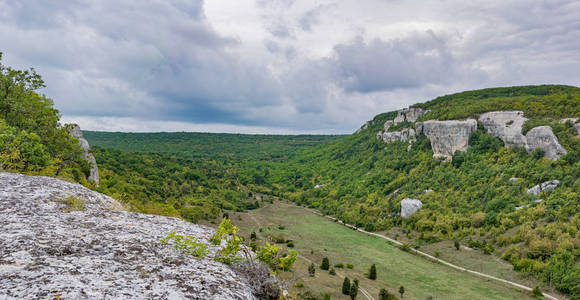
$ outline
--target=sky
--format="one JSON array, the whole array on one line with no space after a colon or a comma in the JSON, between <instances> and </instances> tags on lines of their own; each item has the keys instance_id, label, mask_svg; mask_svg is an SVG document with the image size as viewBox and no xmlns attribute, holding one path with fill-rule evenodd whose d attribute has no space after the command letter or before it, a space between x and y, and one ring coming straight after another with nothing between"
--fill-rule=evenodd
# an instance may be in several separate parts
<instances>
[{"instance_id":1,"label":"sky","mask_svg":"<svg viewBox=\"0 0 580 300\"><path fill-rule=\"evenodd\" d=\"M580 1L549 0L477 1L431 0L149 0L0 0L0 50L3 54L3 64L22 69L33 67L44 77L47 87L39 91L52 99L62 115L62 122L77 123L85 130L124 131L190 131L281 134L340 134L352 132L379 113L399 109L443 95L466 90L502 86L537 84L564 84L580 86Z\"/></svg>"}]
</instances>

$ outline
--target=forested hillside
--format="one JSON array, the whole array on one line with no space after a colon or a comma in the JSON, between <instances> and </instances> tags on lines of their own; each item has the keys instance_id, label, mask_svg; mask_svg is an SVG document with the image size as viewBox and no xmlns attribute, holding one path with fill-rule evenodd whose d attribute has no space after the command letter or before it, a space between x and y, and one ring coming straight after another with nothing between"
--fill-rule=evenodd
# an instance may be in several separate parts
<instances>
[{"instance_id":1,"label":"forested hillside","mask_svg":"<svg viewBox=\"0 0 580 300\"><path fill-rule=\"evenodd\" d=\"M99 165L104 169L103 191L116 195L131 195L135 207L145 207L151 202L162 203L167 211L191 220L211 218L220 213L219 208L245 209L252 194L257 192L283 196L301 205L313 207L370 231L402 232L413 248L443 240L453 240L487 254L499 256L513 264L516 270L552 282L557 289L576 298L580 296L580 160L580 139L573 122L559 122L563 118L580 117L580 89L567 86L530 86L480 90L445 96L414 106L430 111L420 117L419 121L434 119L462 119L497 110L521 110L528 119L523 126L523 132L543 124L550 126L567 153L557 160L544 158L542 151L527 152L518 147L504 147L503 141L487 133L480 125L470 136L468 151L456 152L451 162L434 159L430 141L421 135L408 151L408 144L403 142L386 143L376 137L386 121L396 118L397 112L379 114L358 133L341 137L307 137L306 141L282 139L282 148L274 137L258 149L239 145L254 140L249 144L258 145L260 137L228 135L198 135L193 138L181 133L174 146L161 134L123 134L87 132L86 137L94 144L144 152L137 153L100 149L95 150ZM399 217L401 201L404 197L420 199L424 205L417 213L406 219ZM559 186L551 192L543 192L537 197L525 193L530 187L550 180L559 180ZM410 123L403 122L394 128L413 127ZM230 149L227 155L215 149ZM157 151L171 154L143 153L147 151ZM189 214L185 209L196 211Z\"/></svg>"}]
</instances>

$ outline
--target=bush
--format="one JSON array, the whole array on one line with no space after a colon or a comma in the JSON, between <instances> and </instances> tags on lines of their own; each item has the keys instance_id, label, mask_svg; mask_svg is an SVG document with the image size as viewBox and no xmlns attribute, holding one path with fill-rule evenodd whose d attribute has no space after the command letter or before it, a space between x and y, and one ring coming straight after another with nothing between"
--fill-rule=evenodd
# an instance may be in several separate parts
<instances>
[{"instance_id":1,"label":"bush","mask_svg":"<svg viewBox=\"0 0 580 300\"><path fill-rule=\"evenodd\" d=\"M286 243L286 240L284 236L282 235L277 235L279 236L274 236L273 239L275 243L280 244Z\"/></svg>"},{"instance_id":2,"label":"bush","mask_svg":"<svg viewBox=\"0 0 580 300\"><path fill-rule=\"evenodd\" d=\"M460 245L459 241L454 241L454 246L456 250L460 250Z\"/></svg>"},{"instance_id":3,"label":"bush","mask_svg":"<svg viewBox=\"0 0 580 300\"><path fill-rule=\"evenodd\" d=\"M287 241L287 247L292 248L294 247L294 245L293 241Z\"/></svg>"},{"instance_id":4,"label":"bush","mask_svg":"<svg viewBox=\"0 0 580 300\"><path fill-rule=\"evenodd\" d=\"M540 286L535 286L531 292L531 294L532 296L537 298L542 297L543 297L543 295L539 287Z\"/></svg>"},{"instance_id":5,"label":"bush","mask_svg":"<svg viewBox=\"0 0 580 300\"><path fill-rule=\"evenodd\" d=\"M329 270L330 266L330 265L328 257L324 257L322 260L322 262L320 268L323 270Z\"/></svg>"},{"instance_id":6,"label":"bush","mask_svg":"<svg viewBox=\"0 0 580 300\"><path fill-rule=\"evenodd\" d=\"M351 285L350 281L348 277L345 277L343 282L342 289L342 293L345 295L350 295L350 285Z\"/></svg>"},{"instance_id":7,"label":"bush","mask_svg":"<svg viewBox=\"0 0 580 300\"><path fill-rule=\"evenodd\" d=\"M369 274L368 278L372 280L376 280L377 276L376 272L376 268L375 264L372 264L369 271Z\"/></svg>"},{"instance_id":8,"label":"bush","mask_svg":"<svg viewBox=\"0 0 580 300\"><path fill-rule=\"evenodd\" d=\"M310 277L314 277L315 275L315 271L316 271L315 267L313 263L311 263L308 268L308 270Z\"/></svg>"},{"instance_id":9,"label":"bush","mask_svg":"<svg viewBox=\"0 0 580 300\"><path fill-rule=\"evenodd\" d=\"M350 263L347 263L346 266L347 269L353 269L354 267L354 265Z\"/></svg>"},{"instance_id":10,"label":"bush","mask_svg":"<svg viewBox=\"0 0 580 300\"><path fill-rule=\"evenodd\" d=\"M332 276L336 275L335 269L334 268L330 268L329 273L329 275L334 275Z\"/></svg>"},{"instance_id":11,"label":"bush","mask_svg":"<svg viewBox=\"0 0 580 300\"><path fill-rule=\"evenodd\" d=\"M344 268L344 264L342 263L338 263L333 266L336 268Z\"/></svg>"},{"instance_id":12,"label":"bush","mask_svg":"<svg viewBox=\"0 0 580 300\"><path fill-rule=\"evenodd\" d=\"M382 288L380 291L379 295L379 299L382 300L394 300L399 299L396 296L390 293L386 289Z\"/></svg>"}]
</instances>

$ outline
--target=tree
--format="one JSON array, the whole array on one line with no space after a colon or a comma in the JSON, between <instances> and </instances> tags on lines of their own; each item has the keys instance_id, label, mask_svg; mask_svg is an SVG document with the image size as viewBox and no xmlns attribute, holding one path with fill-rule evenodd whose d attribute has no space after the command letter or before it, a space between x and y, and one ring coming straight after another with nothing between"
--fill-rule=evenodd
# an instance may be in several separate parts
<instances>
[{"instance_id":1,"label":"tree","mask_svg":"<svg viewBox=\"0 0 580 300\"><path fill-rule=\"evenodd\" d=\"M343 282L342 289L342 293L345 295L350 295L350 291L351 285L350 281L348 277L345 277L344 281Z\"/></svg>"},{"instance_id":2,"label":"tree","mask_svg":"<svg viewBox=\"0 0 580 300\"><path fill-rule=\"evenodd\" d=\"M369 271L369 279L374 280L376 280L377 276L376 272L376 268L375 264L372 264Z\"/></svg>"},{"instance_id":3,"label":"tree","mask_svg":"<svg viewBox=\"0 0 580 300\"><path fill-rule=\"evenodd\" d=\"M329 270L330 265L328 257L324 257L321 264L320 268L323 270Z\"/></svg>"},{"instance_id":4,"label":"tree","mask_svg":"<svg viewBox=\"0 0 580 300\"><path fill-rule=\"evenodd\" d=\"M404 292L405 294L405 290L403 286L400 286L399 291L399 292L401 296L402 299L403 297Z\"/></svg>"},{"instance_id":5,"label":"tree","mask_svg":"<svg viewBox=\"0 0 580 300\"><path fill-rule=\"evenodd\" d=\"M380 291L379 295L379 299L382 300L395 300L397 299L394 295L390 293L384 288L383 287Z\"/></svg>"},{"instance_id":6,"label":"tree","mask_svg":"<svg viewBox=\"0 0 580 300\"><path fill-rule=\"evenodd\" d=\"M250 239L252 240L256 240L257 238L257 236L255 232L251 232Z\"/></svg>"},{"instance_id":7,"label":"tree","mask_svg":"<svg viewBox=\"0 0 580 300\"><path fill-rule=\"evenodd\" d=\"M454 241L454 247L457 249L455 250L460 250L460 245L459 241Z\"/></svg>"},{"instance_id":8,"label":"tree","mask_svg":"<svg viewBox=\"0 0 580 300\"><path fill-rule=\"evenodd\" d=\"M356 284L352 284L350 288L350 290L349 294L352 300L356 299L356 297L358 293L358 285Z\"/></svg>"},{"instance_id":9,"label":"tree","mask_svg":"<svg viewBox=\"0 0 580 300\"><path fill-rule=\"evenodd\" d=\"M308 268L308 270L310 277L314 277L315 275L315 271L316 271L315 267L313 263L311 263Z\"/></svg>"}]
</instances>

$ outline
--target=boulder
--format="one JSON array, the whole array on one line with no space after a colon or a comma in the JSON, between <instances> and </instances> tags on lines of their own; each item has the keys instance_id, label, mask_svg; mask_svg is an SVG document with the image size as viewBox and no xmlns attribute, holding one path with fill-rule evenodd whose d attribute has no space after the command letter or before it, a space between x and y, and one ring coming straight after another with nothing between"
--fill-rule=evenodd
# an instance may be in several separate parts
<instances>
[{"instance_id":1,"label":"boulder","mask_svg":"<svg viewBox=\"0 0 580 300\"><path fill-rule=\"evenodd\" d=\"M527 193L531 195L538 196L542 191L546 191L555 189L559 184L559 180L550 180L552 181L547 181L543 183L536 185L531 188L527 190Z\"/></svg>"},{"instance_id":2,"label":"boulder","mask_svg":"<svg viewBox=\"0 0 580 300\"><path fill-rule=\"evenodd\" d=\"M88 180L94 182L98 186L100 179L97 163L95 158L90 151L90 146L87 140L83 136L82 132L79 126L75 124L73 124L70 130L70 135L78 139L79 144L84 151L83 158L88 161L91 166L90 170L90 174Z\"/></svg>"},{"instance_id":3,"label":"boulder","mask_svg":"<svg viewBox=\"0 0 580 300\"><path fill-rule=\"evenodd\" d=\"M414 141L416 134L414 129L410 128L403 128L403 129L399 131L390 132L384 131L386 132L380 132L380 138L382 138L386 143L390 143L395 141L399 141L404 142L413 140ZM379 137L379 135L376 136Z\"/></svg>"},{"instance_id":4,"label":"boulder","mask_svg":"<svg viewBox=\"0 0 580 300\"><path fill-rule=\"evenodd\" d=\"M512 177L508 180L511 182L514 182L519 180L520 179L516 177Z\"/></svg>"},{"instance_id":5,"label":"boulder","mask_svg":"<svg viewBox=\"0 0 580 300\"><path fill-rule=\"evenodd\" d=\"M428 110L424 110L421 108L416 108L410 107L398 111L397 115L393 121L395 125L399 123L407 121L408 122L416 122L416 120L424 114L430 111Z\"/></svg>"},{"instance_id":6,"label":"boulder","mask_svg":"<svg viewBox=\"0 0 580 300\"><path fill-rule=\"evenodd\" d=\"M495 112L490 112L480 115L479 120L481 122L488 133L501 139L504 143L506 147L510 147L514 146L519 147L525 147L526 143L526 139L522 132L522 127L527 118L525 118L522 111L493 111Z\"/></svg>"},{"instance_id":7,"label":"boulder","mask_svg":"<svg viewBox=\"0 0 580 300\"><path fill-rule=\"evenodd\" d=\"M38 177L7 173L0 173L0 258L0 299L255 299L249 281L225 265L213 260L218 249L209 242L209 237L215 232L212 228L191 223L176 218L121 211L121 206L116 200L76 184L48 177ZM190 235L207 245L209 252L208 256L196 259L159 242L171 232ZM67 212L61 200L71 195L83 200L84 206L83 210Z\"/></svg>"},{"instance_id":8,"label":"boulder","mask_svg":"<svg viewBox=\"0 0 580 300\"><path fill-rule=\"evenodd\" d=\"M412 215L418 211L422 206L422 202L420 200L414 199L406 198L401 201L401 216L402 218L406 218Z\"/></svg>"},{"instance_id":9,"label":"boulder","mask_svg":"<svg viewBox=\"0 0 580 300\"><path fill-rule=\"evenodd\" d=\"M564 118L559 121L560 125L561 124L565 123L569 121L573 124L575 124L578 120L578 118Z\"/></svg>"},{"instance_id":10,"label":"boulder","mask_svg":"<svg viewBox=\"0 0 580 300\"><path fill-rule=\"evenodd\" d=\"M528 153L536 149L542 149L545 153L546 158L554 159L554 160L559 158L568 152L559 144L557 137L554 134L550 126L540 126L532 129L526 134L526 146L525 148Z\"/></svg>"},{"instance_id":11,"label":"boulder","mask_svg":"<svg viewBox=\"0 0 580 300\"><path fill-rule=\"evenodd\" d=\"M466 151L468 147L469 137L472 132L477 129L477 121L473 119L468 119L466 120L460 120L438 121L432 120L416 123L416 129L421 132L429 138L433 151L433 157L438 158L442 157L447 161L451 160L453 154L457 151Z\"/></svg>"}]
</instances>

